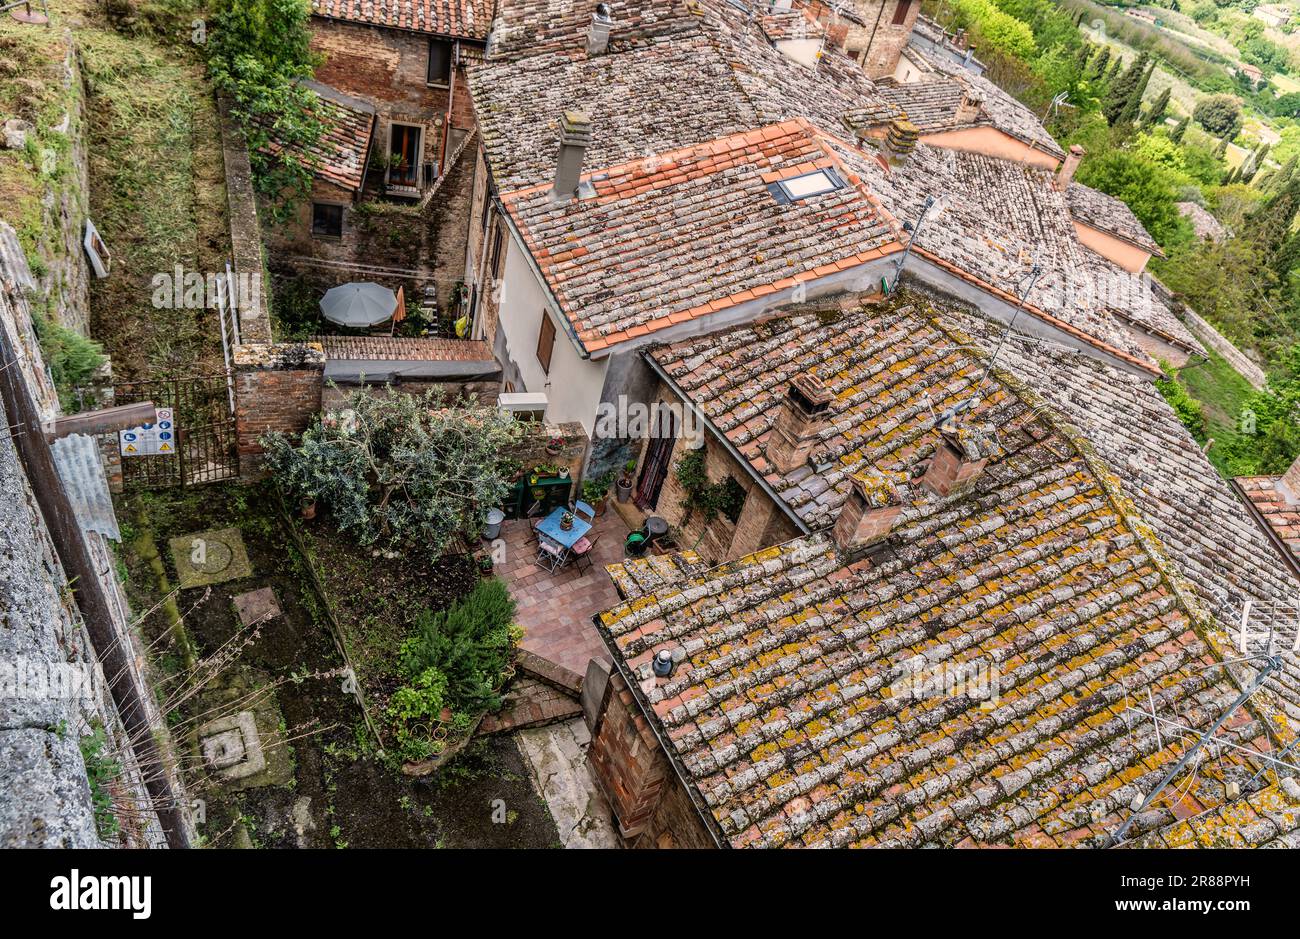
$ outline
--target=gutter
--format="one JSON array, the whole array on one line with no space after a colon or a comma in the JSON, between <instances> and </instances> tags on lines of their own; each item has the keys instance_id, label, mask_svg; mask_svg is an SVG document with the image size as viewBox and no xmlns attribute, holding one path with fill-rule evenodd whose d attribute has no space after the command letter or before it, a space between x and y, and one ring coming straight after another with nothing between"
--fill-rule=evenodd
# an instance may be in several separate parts
<instances>
[{"instance_id":1,"label":"gutter","mask_svg":"<svg viewBox=\"0 0 1300 939\"><path fill-rule=\"evenodd\" d=\"M722 832L719 824L705 805L695 784L682 764L676 750L667 739L652 708L649 708L635 676L630 673L621 652L617 648L612 637L600 622L600 613L592 614L592 622L610 654L614 666L627 684L642 715L646 720L676 776L717 848L728 849L732 846Z\"/></svg>"},{"instance_id":2,"label":"gutter","mask_svg":"<svg viewBox=\"0 0 1300 939\"><path fill-rule=\"evenodd\" d=\"M803 536L814 533L776 492L766 480L713 423L704 412L684 395L677 384L661 367L648 352L644 352L641 357L647 362L658 377L669 386L685 405L700 415L706 427L723 446L734 460L741 465L769 498L780 508L782 512L796 527Z\"/></svg>"},{"instance_id":3,"label":"gutter","mask_svg":"<svg viewBox=\"0 0 1300 939\"><path fill-rule=\"evenodd\" d=\"M1248 496L1234 477L1228 477L1227 482L1234 493L1246 507L1252 519L1278 551L1294 577L1300 582L1300 561L1267 521L1254 503Z\"/></svg>"}]
</instances>

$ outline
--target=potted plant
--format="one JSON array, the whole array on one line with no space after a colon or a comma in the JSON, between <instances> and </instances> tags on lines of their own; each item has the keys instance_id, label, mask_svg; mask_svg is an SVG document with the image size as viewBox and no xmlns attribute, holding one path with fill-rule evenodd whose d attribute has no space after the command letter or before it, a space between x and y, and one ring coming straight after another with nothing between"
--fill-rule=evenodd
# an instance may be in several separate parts
<instances>
[{"instance_id":1,"label":"potted plant","mask_svg":"<svg viewBox=\"0 0 1300 939\"><path fill-rule=\"evenodd\" d=\"M562 515L558 526L564 531L572 531L574 520L574 515L570 512L566 511Z\"/></svg>"},{"instance_id":2,"label":"potted plant","mask_svg":"<svg viewBox=\"0 0 1300 939\"><path fill-rule=\"evenodd\" d=\"M624 503L628 502L632 494L634 474L637 463L636 459L629 459L625 464L616 484L616 496L619 502Z\"/></svg>"},{"instance_id":3,"label":"potted plant","mask_svg":"<svg viewBox=\"0 0 1300 939\"><path fill-rule=\"evenodd\" d=\"M476 553L476 561L481 575L485 578L490 578L493 574L493 560L489 553L485 551L480 551Z\"/></svg>"},{"instance_id":4,"label":"potted plant","mask_svg":"<svg viewBox=\"0 0 1300 939\"><path fill-rule=\"evenodd\" d=\"M562 436L551 437L545 448L547 454L553 456L558 456L564 447L566 442Z\"/></svg>"},{"instance_id":5,"label":"potted plant","mask_svg":"<svg viewBox=\"0 0 1300 939\"><path fill-rule=\"evenodd\" d=\"M568 479L570 476L570 469L566 466L562 466L557 469L558 478L563 479Z\"/></svg>"},{"instance_id":6,"label":"potted plant","mask_svg":"<svg viewBox=\"0 0 1300 939\"><path fill-rule=\"evenodd\" d=\"M582 486L582 499L593 507L594 513L598 516L603 514L607 505L607 498L612 479L612 472L598 477L584 480Z\"/></svg>"},{"instance_id":7,"label":"potted plant","mask_svg":"<svg viewBox=\"0 0 1300 939\"><path fill-rule=\"evenodd\" d=\"M305 520L310 520L316 517L317 505L315 497L308 495L303 495L300 499L299 504L301 517Z\"/></svg>"}]
</instances>

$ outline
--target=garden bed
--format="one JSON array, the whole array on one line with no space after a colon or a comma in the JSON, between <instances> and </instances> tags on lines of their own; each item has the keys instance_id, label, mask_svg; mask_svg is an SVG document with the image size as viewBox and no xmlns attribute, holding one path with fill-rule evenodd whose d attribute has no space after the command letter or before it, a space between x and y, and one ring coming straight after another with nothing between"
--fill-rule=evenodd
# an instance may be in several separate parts
<instances>
[{"instance_id":1,"label":"garden bed","mask_svg":"<svg viewBox=\"0 0 1300 939\"><path fill-rule=\"evenodd\" d=\"M147 643L157 639L150 656L156 674L174 675L183 670L188 656L178 643L160 639L174 621L167 607L183 615L188 642L200 661L211 656L240 629L232 598L253 589L271 586L283 613L264 625L257 640L242 652L234 667L277 682L274 694L283 722L292 774L288 781L237 790L215 782L190 759L184 763L191 797L204 800L207 815L198 830L208 844L225 847L550 847L559 842L555 826L530 781L527 768L511 736L475 740L435 775L417 780L404 776L375 754L353 696L341 692L338 679L307 677L337 671L343 666L313 591L269 489L222 485L184 492L140 493L123 498L118 509L124 532L123 566L134 610L146 612L140 628ZM230 526L240 530L252 574L210 586L181 589L170 604L160 602L178 581L168 544L173 537ZM195 701L168 717L180 744L202 705Z\"/></svg>"}]
</instances>

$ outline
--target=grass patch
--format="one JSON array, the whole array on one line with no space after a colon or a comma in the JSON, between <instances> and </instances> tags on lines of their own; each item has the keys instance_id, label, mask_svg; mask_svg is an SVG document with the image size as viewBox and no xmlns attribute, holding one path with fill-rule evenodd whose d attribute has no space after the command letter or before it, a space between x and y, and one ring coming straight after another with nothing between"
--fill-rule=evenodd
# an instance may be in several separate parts
<instances>
[{"instance_id":1,"label":"grass patch","mask_svg":"<svg viewBox=\"0 0 1300 939\"><path fill-rule=\"evenodd\" d=\"M176 265L201 273L222 270L229 251L224 204L224 184L215 101L196 48L181 25L184 10L177 4L175 28L118 33L89 0L56 0L54 8L65 15L75 13L85 22L76 32L87 93L87 124L91 183L90 212L114 257L113 275L93 285L92 332L113 358L115 377L126 381L159 372L198 374L216 370L223 363L215 311L155 308L152 281L157 274L170 275Z\"/></svg>"},{"instance_id":2,"label":"grass patch","mask_svg":"<svg viewBox=\"0 0 1300 939\"><path fill-rule=\"evenodd\" d=\"M1224 461L1230 445L1240 438L1240 414L1255 390L1222 356L1209 349L1209 360L1201 364L1189 364L1178 370L1176 380L1190 396L1201 404L1206 422L1206 436L1216 441L1207 455L1221 475L1230 476L1231 472Z\"/></svg>"}]
</instances>

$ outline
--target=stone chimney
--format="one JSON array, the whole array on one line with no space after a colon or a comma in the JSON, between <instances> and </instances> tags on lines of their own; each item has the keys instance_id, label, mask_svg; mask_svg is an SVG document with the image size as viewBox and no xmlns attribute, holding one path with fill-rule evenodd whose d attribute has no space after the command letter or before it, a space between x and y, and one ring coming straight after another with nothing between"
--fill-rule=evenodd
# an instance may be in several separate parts
<instances>
[{"instance_id":1,"label":"stone chimney","mask_svg":"<svg viewBox=\"0 0 1300 939\"><path fill-rule=\"evenodd\" d=\"M1280 480L1281 485L1286 489L1290 497L1288 501L1293 503L1300 502L1300 456L1291 465L1283 475Z\"/></svg>"},{"instance_id":2,"label":"stone chimney","mask_svg":"<svg viewBox=\"0 0 1300 939\"><path fill-rule=\"evenodd\" d=\"M551 196L551 201L557 203L567 202L575 197L579 185L585 151L591 137L590 122L586 112L566 111L561 120L560 146Z\"/></svg>"},{"instance_id":3,"label":"stone chimney","mask_svg":"<svg viewBox=\"0 0 1300 939\"><path fill-rule=\"evenodd\" d=\"M611 10L607 4L602 2L597 4L592 14L590 27L587 36L586 52L590 55L601 55L607 51L611 31L613 23Z\"/></svg>"},{"instance_id":4,"label":"stone chimney","mask_svg":"<svg viewBox=\"0 0 1300 939\"><path fill-rule=\"evenodd\" d=\"M832 530L833 540L840 549L846 551L865 548L881 541L889 535L902 512L904 504L897 474L888 474L873 469L851 477L851 489Z\"/></svg>"},{"instance_id":5,"label":"stone chimney","mask_svg":"<svg viewBox=\"0 0 1300 939\"><path fill-rule=\"evenodd\" d=\"M982 101L968 89L964 91L956 112L955 119L956 123L961 125L973 123L979 118Z\"/></svg>"},{"instance_id":6,"label":"stone chimney","mask_svg":"<svg viewBox=\"0 0 1300 939\"><path fill-rule=\"evenodd\" d=\"M901 165L907 161L915 147L919 136L919 131L917 127L905 118L896 118L892 121L882 149L882 153L891 165Z\"/></svg>"},{"instance_id":7,"label":"stone chimney","mask_svg":"<svg viewBox=\"0 0 1300 939\"><path fill-rule=\"evenodd\" d=\"M964 28L960 28L955 31L953 38L953 43L958 49L962 49L966 48L966 31Z\"/></svg>"},{"instance_id":8,"label":"stone chimney","mask_svg":"<svg viewBox=\"0 0 1300 939\"><path fill-rule=\"evenodd\" d=\"M1055 188L1059 191L1065 191L1070 184L1086 151L1081 145L1076 144L1069 147L1069 152L1059 168L1054 181Z\"/></svg>"},{"instance_id":9,"label":"stone chimney","mask_svg":"<svg viewBox=\"0 0 1300 939\"><path fill-rule=\"evenodd\" d=\"M991 426L962 425L950 423L940 427L941 440L921 480L922 485L940 498L962 495L972 487L982 474L989 459L1001 452Z\"/></svg>"},{"instance_id":10,"label":"stone chimney","mask_svg":"<svg viewBox=\"0 0 1300 939\"><path fill-rule=\"evenodd\" d=\"M766 445L766 457L776 471L783 475L792 471L806 462L818 440L818 434L826 427L831 395L820 380L812 373L804 373L791 378Z\"/></svg>"}]
</instances>

